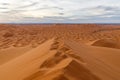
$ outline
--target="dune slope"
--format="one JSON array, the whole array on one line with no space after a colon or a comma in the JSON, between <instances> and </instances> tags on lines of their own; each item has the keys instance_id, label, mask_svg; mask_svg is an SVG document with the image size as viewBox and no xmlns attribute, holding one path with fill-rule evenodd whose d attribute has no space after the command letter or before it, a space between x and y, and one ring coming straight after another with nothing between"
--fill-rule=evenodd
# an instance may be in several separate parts
<instances>
[{"instance_id":1,"label":"dune slope","mask_svg":"<svg viewBox=\"0 0 120 80\"><path fill-rule=\"evenodd\" d=\"M91 45L93 46L97 46L104 47L113 48L120 49L120 42L110 39L101 39L96 41Z\"/></svg>"},{"instance_id":2,"label":"dune slope","mask_svg":"<svg viewBox=\"0 0 120 80\"><path fill-rule=\"evenodd\" d=\"M31 47L27 46L25 47L12 47L5 49L0 50L0 65L1 65L19 56L23 54L32 49Z\"/></svg>"}]
</instances>

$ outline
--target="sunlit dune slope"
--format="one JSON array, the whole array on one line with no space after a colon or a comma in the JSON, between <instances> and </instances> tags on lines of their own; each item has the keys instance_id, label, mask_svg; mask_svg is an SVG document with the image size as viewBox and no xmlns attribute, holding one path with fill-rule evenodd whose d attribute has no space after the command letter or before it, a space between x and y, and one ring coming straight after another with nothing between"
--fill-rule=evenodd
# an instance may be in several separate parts
<instances>
[{"instance_id":1,"label":"sunlit dune slope","mask_svg":"<svg viewBox=\"0 0 120 80\"><path fill-rule=\"evenodd\" d=\"M5 49L0 50L0 65L1 65L19 56L23 54L32 49L31 47L27 46L25 47L12 47Z\"/></svg>"}]
</instances>

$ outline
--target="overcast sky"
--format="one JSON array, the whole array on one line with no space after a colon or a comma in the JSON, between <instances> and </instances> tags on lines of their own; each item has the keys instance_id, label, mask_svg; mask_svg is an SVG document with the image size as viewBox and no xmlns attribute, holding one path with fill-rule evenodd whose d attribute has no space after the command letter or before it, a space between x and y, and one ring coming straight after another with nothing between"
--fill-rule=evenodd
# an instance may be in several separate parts
<instances>
[{"instance_id":1,"label":"overcast sky","mask_svg":"<svg viewBox=\"0 0 120 80\"><path fill-rule=\"evenodd\" d=\"M0 23L120 23L120 0L0 0Z\"/></svg>"}]
</instances>

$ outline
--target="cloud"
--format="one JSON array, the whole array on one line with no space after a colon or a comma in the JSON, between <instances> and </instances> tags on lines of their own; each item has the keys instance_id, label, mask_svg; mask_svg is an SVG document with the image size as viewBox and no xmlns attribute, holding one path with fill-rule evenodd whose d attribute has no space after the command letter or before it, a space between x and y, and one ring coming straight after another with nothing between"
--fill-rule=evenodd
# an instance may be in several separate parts
<instances>
[{"instance_id":1,"label":"cloud","mask_svg":"<svg viewBox=\"0 0 120 80\"><path fill-rule=\"evenodd\" d=\"M3 3L0 5L11 5L8 3Z\"/></svg>"},{"instance_id":2,"label":"cloud","mask_svg":"<svg viewBox=\"0 0 120 80\"><path fill-rule=\"evenodd\" d=\"M33 2L27 5L19 6L18 9L21 8L25 8L34 6L38 4L38 2Z\"/></svg>"},{"instance_id":3,"label":"cloud","mask_svg":"<svg viewBox=\"0 0 120 80\"><path fill-rule=\"evenodd\" d=\"M120 12L120 7L109 6L105 6L99 5L98 6L86 8L83 8L82 11L86 14L90 14L88 15L83 15L86 17L91 18L95 17L96 18L103 18L112 17L110 18L117 16L119 17L120 15L119 16Z\"/></svg>"},{"instance_id":4,"label":"cloud","mask_svg":"<svg viewBox=\"0 0 120 80\"><path fill-rule=\"evenodd\" d=\"M64 8L53 6L46 6L42 7L39 7L35 9L32 10L45 10L52 9L57 10L55 9L60 10L64 10Z\"/></svg>"},{"instance_id":5,"label":"cloud","mask_svg":"<svg viewBox=\"0 0 120 80\"><path fill-rule=\"evenodd\" d=\"M4 7L0 7L0 9L9 9L5 7Z\"/></svg>"},{"instance_id":6,"label":"cloud","mask_svg":"<svg viewBox=\"0 0 120 80\"><path fill-rule=\"evenodd\" d=\"M91 21L95 22L99 21L101 22L102 20L107 22L111 21L116 22L120 21L120 1L116 0L81 0L6 0L6 2L3 0L1 0L0 3L0 13L1 19L0 17L0 22L73 22L77 23L84 22L91 22Z\"/></svg>"}]
</instances>

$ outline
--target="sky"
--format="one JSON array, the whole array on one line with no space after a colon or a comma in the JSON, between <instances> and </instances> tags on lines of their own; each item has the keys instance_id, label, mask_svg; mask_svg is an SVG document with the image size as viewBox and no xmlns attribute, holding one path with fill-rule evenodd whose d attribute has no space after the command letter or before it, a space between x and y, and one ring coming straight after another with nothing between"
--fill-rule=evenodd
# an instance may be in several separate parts
<instances>
[{"instance_id":1,"label":"sky","mask_svg":"<svg viewBox=\"0 0 120 80\"><path fill-rule=\"evenodd\" d=\"M120 23L120 0L0 0L0 23Z\"/></svg>"}]
</instances>

